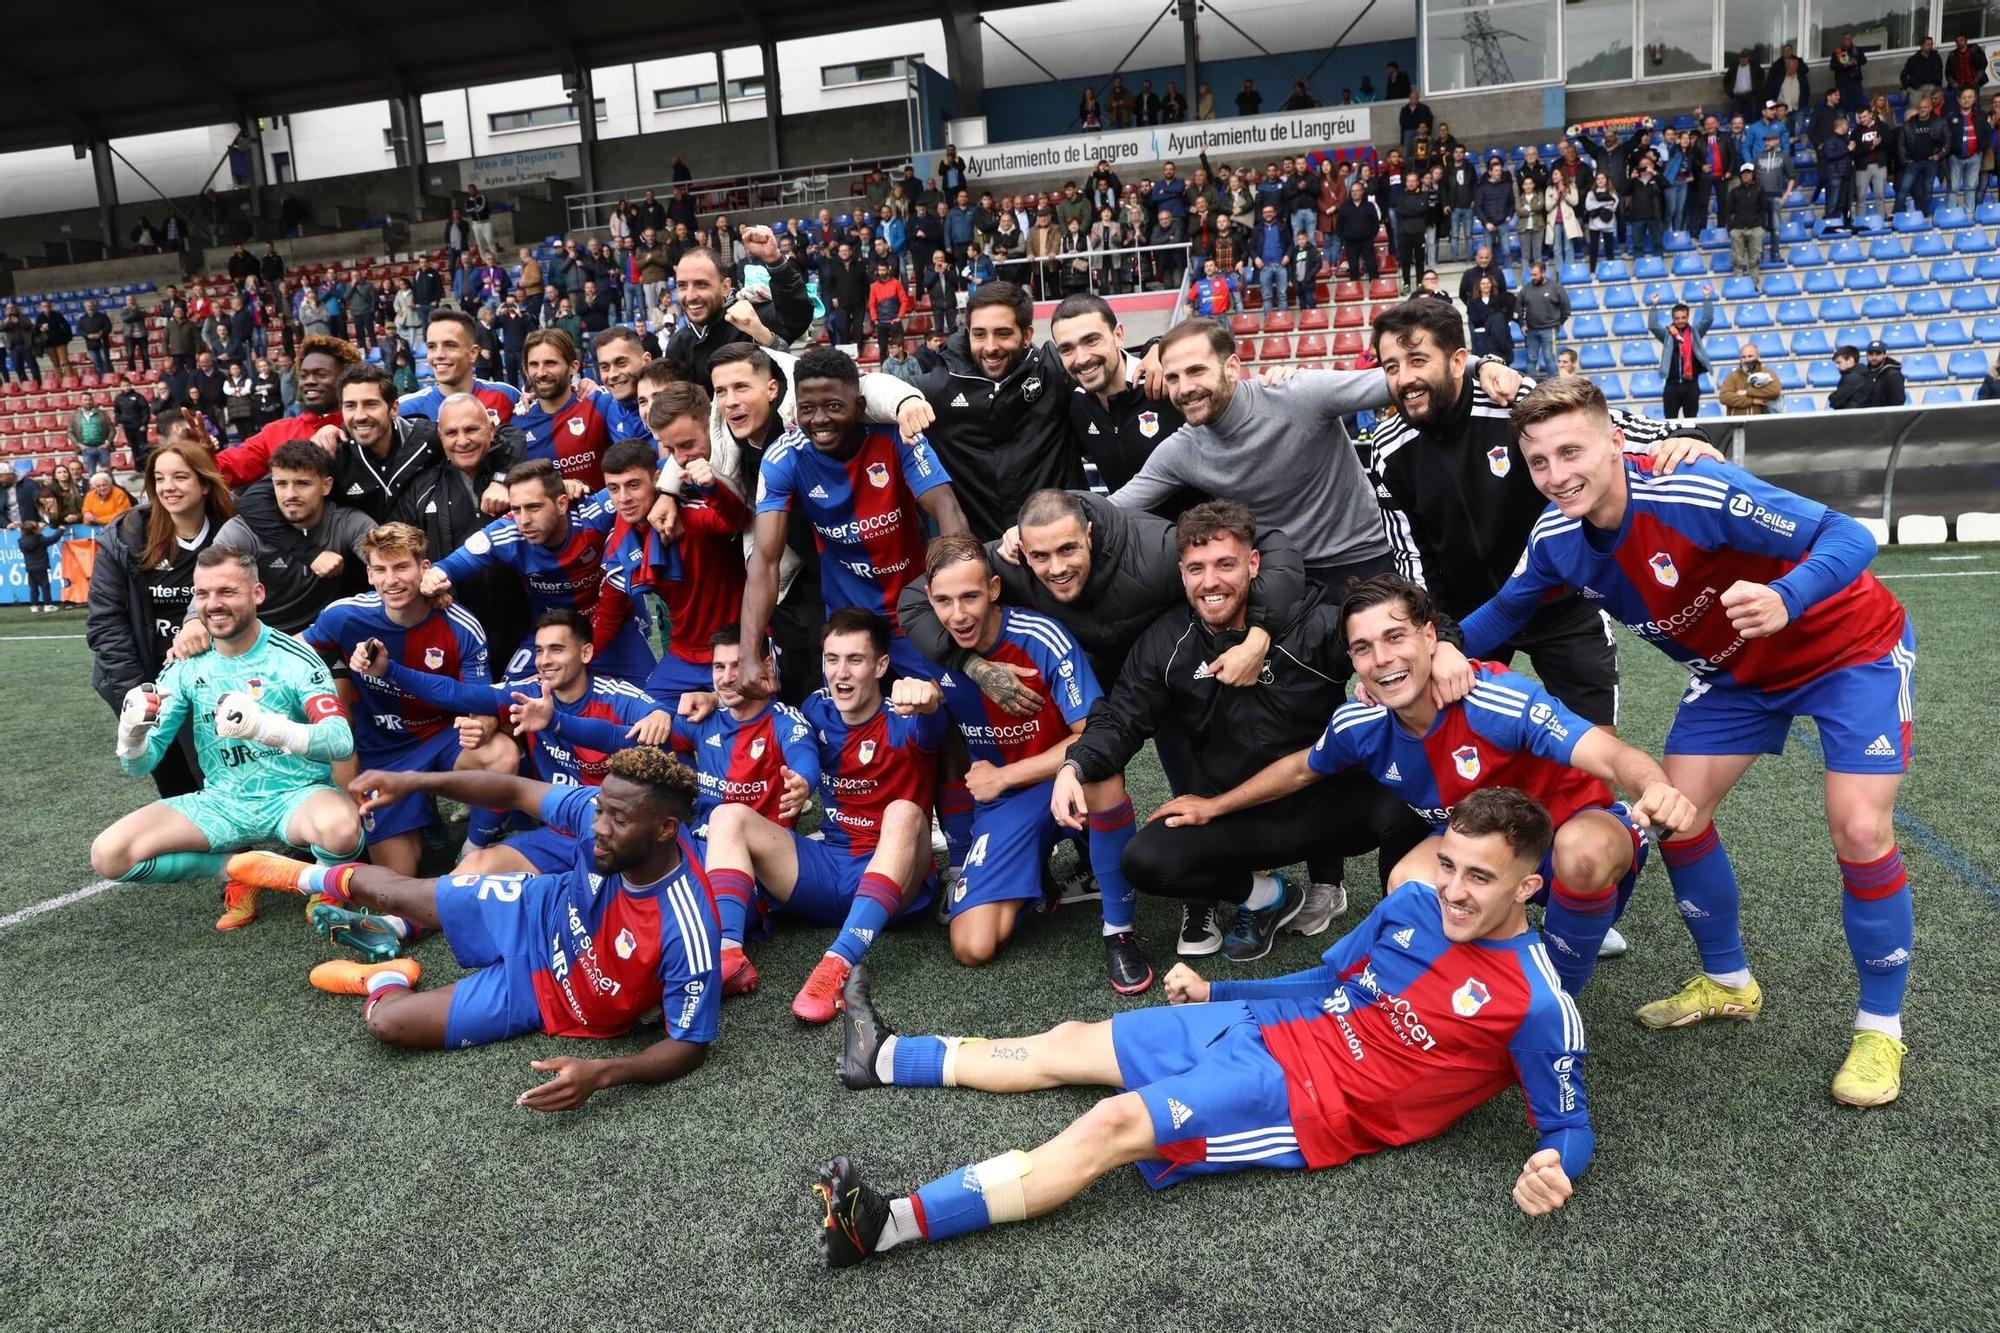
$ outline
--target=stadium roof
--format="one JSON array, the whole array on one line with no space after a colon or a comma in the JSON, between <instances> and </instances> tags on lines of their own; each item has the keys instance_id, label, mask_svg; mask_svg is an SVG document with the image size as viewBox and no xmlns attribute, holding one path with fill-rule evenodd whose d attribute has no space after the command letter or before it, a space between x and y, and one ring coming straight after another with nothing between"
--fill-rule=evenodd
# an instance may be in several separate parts
<instances>
[{"instance_id":1,"label":"stadium roof","mask_svg":"<svg viewBox=\"0 0 2000 1333\"><path fill-rule=\"evenodd\" d=\"M59 0L10 6L6 37L8 72L0 82L0 151L81 143L308 110L555 73L567 67L593 68L775 40L792 40L944 16L947 0L583 0L558 6L530 0L495 0L473 6L399 0L237 0ZM985 11L1017 6L1034 0L977 0Z\"/></svg>"}]
</instances>

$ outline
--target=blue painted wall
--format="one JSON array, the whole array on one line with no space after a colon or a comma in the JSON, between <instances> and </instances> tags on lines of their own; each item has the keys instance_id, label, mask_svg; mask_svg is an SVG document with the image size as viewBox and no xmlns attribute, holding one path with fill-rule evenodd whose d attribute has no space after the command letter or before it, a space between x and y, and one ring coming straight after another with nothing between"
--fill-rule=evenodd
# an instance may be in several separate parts
<instances>
[{"instance_id":1,"label":"blue painted wall","mask_svg":"<svg viewBox=\"0 0 2000 1333\"><path fill-rule=\"evenodd\" d=\"M984 101L989 141L996 143L1074 133L1076 110L1084 87L1097 82L1101 99L1109 83L1108 75L1100 80L1072 80L987 88ZM1337 103L1343 88L1358 89L1362 75L1370 76L1379 94L1384 85L1386 64L1395 60L1405 72L1416 68L1415 38L1342 47L1330 54L1309 85L1324 104ZM1261 58L1202 61L1199 76L1214 90L1218 119L1235 116L1234 99L1245 78L1254 79L1264 98L1262 114L1277 113L1296 76L1275 59ZM1143 79L1151 79L1155 92L1164 94L1168 82L1181 83L1184 69L1175 67L1121 70L1126 88L1136 93ZM1283 59L1300 72L1313 68L1324 51L1286 53ZM1194 91L1184 88L1192 115Z\"/></svg>"}]
</instances>

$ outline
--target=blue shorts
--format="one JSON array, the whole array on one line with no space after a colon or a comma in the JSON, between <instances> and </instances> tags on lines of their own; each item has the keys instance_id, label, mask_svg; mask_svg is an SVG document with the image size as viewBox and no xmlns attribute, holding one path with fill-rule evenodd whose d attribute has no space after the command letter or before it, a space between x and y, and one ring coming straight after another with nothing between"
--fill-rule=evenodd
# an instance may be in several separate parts
<instances>
[{"instance_id":1,"label":"blue shorts","mask_svg":"<svg viewBox=\"0 0 2000 1333\"><path fill-rule=\"evenodd\" d=\"M789 900L774 903L776 910L821 925L838 926L844 924L870 860L849 850L794 832L792 836L799 871ZM928 880L910 901L897 909L892 919L897 921L926 910L934 897L934 881Z\"/></svg>"},{"instance_id":2,"label":"blue shorts","mask_svg":"<svg viewBox=\"0 0 2000 1333\"><path fill-rule=\"evenodd\" d=\"M535 988L535 960L540 956L542 908L548 894L560 881L553 877L508 874L448 876L435 881L435 901L440 927L458 963L478 970L454 983L444 1038L449 1049L481 1045L546 1030Z\"/></svg>"},{"instance_id":3,"label":"blue shorts","mask_svg":"<svg viewBox=\"0 0 2000 1333\"><path fill-rule=\"evenodd\" d=\"M1640 874L1649 860L1651 845L1634 819L1627 804L1621 801L1606 807L1588 807L1577 814L1599 809L1619 821L1632 840L1631 860L1627 870L1617 883L1613 921L1622 914ZM1545 906L1555 879L1553 842L1550 851L1545 854L1537 870L1543 880L1543 887L1529 900Z\"/></svg>"},{"instance_id":4,"label":"blue shorts","mask_svg":"<svg viewBox=\"0 0 2000 1333\"><path fill-rule=\"evenodd\" d=\"M1159 1156L1135 1164L1151 1188L1167 1188L1188 1175L1236 1171L1250 1167L1303 1169L1307 1164L1297 1145L1285 1075L1262 1040L1260 1024L1251 1006L1240 1001L1146 1008L1117 1014L1111 1020L1114 1052L1125 1089L1141 1097L1151 1119Z\"/></svg>"},{"instance_id":5,"label":"blue shorts","mask_svg":"<svg viewBox=\"0 0 2000 1333\"><path fill-rule=\"evenodd\" d=\"M661 658L645 682L645 691L671 714L676 711L682 693L709 691L713 689L713 674L709 664L692 662L669 650Z\"/></svg>"},{"instance_id":6,"label":"blue shorts","mask_svg":"<svg viewBox=\"0 0 2000 1333\"><path fill-rule=\"evenodd\" d=\"M1901 640L1878 660L1846 667L1787 691L1761 692L1691 680L1664 745L1666 755L1737 755L1782 754L1793 718L1804 716L1816 721L1827 771L1866 774L1902 774L1909 768L1913 717L1912 694L1916 647L1913 625L1907 619Z\"/></svg>"},{"instance_id":7,"label":"blue shorts","mask_svg":"<svg viewBox=\"0 0 2000 1333\"><path fill-rule=\"evenodd\" d=\"M358 751L358 762L363 769L426 773L451 771L463 751L457 730L448 726L429 738L386 749ZM362 825L371 841L383 840L422 829L435 820L435 805L426 793L410 793L364 816Z\"/></svg>"},{"instance_id":8,"label":"blue shorts","mask_svg":"<svg viewBox=\"0 0 2000 1333\"><path fill-rule=\"evenodd\" d=\"M973 840L968 849L961 877L951 889L950 915L955 916L974 907L1017 900L1042 898L1043 873L1050 853L1066 831L1055 820L1050 805L1054 779L1008 793L995 802L975 804L972 828Z\"/></svg>"},{"instance_id":9,"label":"blue shorts","mask_svg":"<svg viewBox=\"0 0 2000 1333\"><path fill-rule=\"evenodd\" d=\"M578 839L544 826L508 836L501 845L522 855L537 873L554 875L568 870L575 862L580 852L588 847Z\"/></svg>"}]
</instances>

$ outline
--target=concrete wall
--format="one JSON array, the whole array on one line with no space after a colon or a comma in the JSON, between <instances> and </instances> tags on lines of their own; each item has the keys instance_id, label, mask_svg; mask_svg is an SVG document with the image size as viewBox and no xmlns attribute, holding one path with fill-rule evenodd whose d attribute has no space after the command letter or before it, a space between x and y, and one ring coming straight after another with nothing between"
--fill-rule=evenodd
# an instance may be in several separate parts
<instances>
[{"instance_id":1,"label":"concrete wall","mask_svg":"<svg viewBox=\"0 0 2000 1333\"><path fill-rule=\"evenodd\" d=\"M50 293L150 282L161 288L182 282L180 255L156 255L107 260L23 271L14 274L13 292L24 297Z\"/></svg>"}]
</instances>

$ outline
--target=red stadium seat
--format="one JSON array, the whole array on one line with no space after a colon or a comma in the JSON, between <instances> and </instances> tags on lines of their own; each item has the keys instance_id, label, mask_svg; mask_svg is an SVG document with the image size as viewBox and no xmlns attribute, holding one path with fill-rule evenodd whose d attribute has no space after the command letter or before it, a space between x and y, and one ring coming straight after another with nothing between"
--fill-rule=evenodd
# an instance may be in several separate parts
<instances>
[{"instance_id":1,"label":"red stadium seat","mask_svg":"<svg viewBox=\"0 0 2000 1333\"><path fill-rule=\"evenodd\" d=\"M1323 308L1316 308L1300 312L1297 326L1300 331L1323 330L1328 328L1330 323L1327 311Z\"/></svg>"},{"instance_id":2,"label":"red stadium seat","mask_svg":"<svg viewBox=\"0 0 2000 1333\"><path fill-rule=\"evenodd\" d=\"M1257 335L1260 329L1258 318L1249 314L1245 313L1231 316L1229 323L1229 329L1232 335L1239 338Z\"/></svg>"},{"instance_id":3,"label":"red stadium seat","mask_svg":"<svg viewBox=\"0 0 2000 1333\"><path fill-rule=\"evenodd\" d=\"M1369 284L1368 295L1372 300L1394 299L1400 296L1400 287L1397 279L1390 277L1382 277L1374 280Z\"/></svg>"},{"instance_id":4,"label":"red stadium seat","mask_svg":"<svg viewBox=\"0 0 2000 1333\"><path fill-rule=\"evenodd\" d=\"M1334 290L1334 301L1339 302L1357 302L1363 300L1365 296L1365 291L1360 281L1343 281L1336 284Z\"/></svg>"},{"instance_id":5,"label":"red stadium seat","mask_svg":"<svg viewBox=\"0 0 2000 1333\"><path fill-rule=\"evenodd\" d=\"M1337 329L1360 329L1366 321L1365 316L1365 308L1359 305L1346 305L1335 308L1333 326Z\"/></svg>"},{"instance_id":6,"label":"red stadium seat","mask_svg":"<svg viewBox=\"0 0 2000 1333\"><path fill-rule=\"evenodd\" d=\"M1287 310L1268 312L1264 318L1263 331L1271 333L1289 333L1295 328L1294 314Z\"/></svg>"},{"instance_id":7,"label":"red stadium seat","mask_svg":"<svg viewBox=\"0 0 2000 1333\"><path fill-rule=\"evenodd\" d=\"M1308 333L1299 338L1296 347L1297 355L1302 358L1311 357L1325 357L1328 352L1327 340L1322 334Z\"/></svg>"},{"instance_id":8,"label":"red stadium seat","mask_svg":"<svg viewBox=\"0 0 2000 1333\"><path fill-rule=\"evenodd\" d=\"M1291 359L1292 354L1291 339L1284 337L1267 337L1261 340L1258 357L1259 361L1279 361Z\"/></svg>"},{"instance_id":9,"label":"red stadium seat","mask_svg":"<svg viewBox=\"0 0 2000 1333\"><path fill-rule=\"evenodd\" d=\"M1356 330L1346 330L1335 333L1331 350L1338 356L1355 356L1360 354L1364 345L1362 332Z\"/></svg>"}]
</instances>

